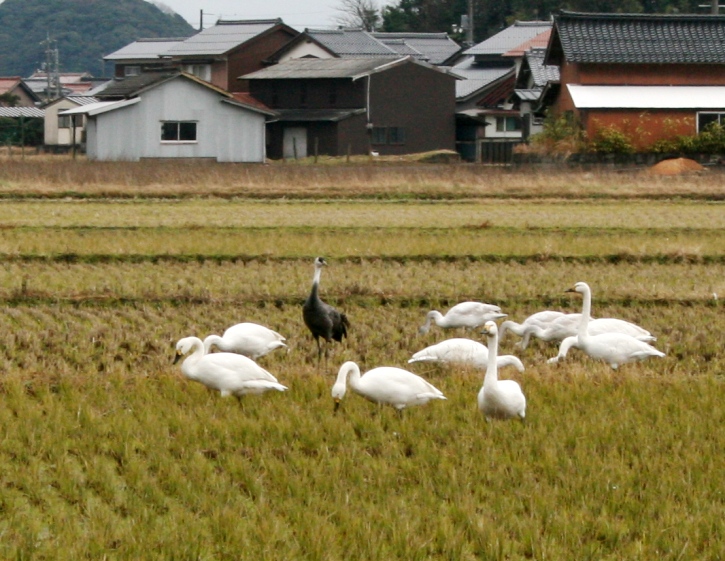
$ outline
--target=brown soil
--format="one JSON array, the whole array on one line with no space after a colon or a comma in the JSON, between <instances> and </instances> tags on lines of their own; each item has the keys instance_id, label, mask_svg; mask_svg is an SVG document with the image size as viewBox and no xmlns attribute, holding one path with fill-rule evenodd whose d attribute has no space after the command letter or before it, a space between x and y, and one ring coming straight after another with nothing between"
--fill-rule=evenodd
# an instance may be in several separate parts
<instances>
[{"instance_id":1,"label":"brown soil","mask_svg":"<svg viewBox=\"0 0 725 561\"><path fill-rule=\"evenodd\" d=\"M676 158L672 159L664 160L649 168L649 173L660 175L676 175L701 172L705 170L704 166L693 160L685 158Z\"/></svg>"}]
</instances>

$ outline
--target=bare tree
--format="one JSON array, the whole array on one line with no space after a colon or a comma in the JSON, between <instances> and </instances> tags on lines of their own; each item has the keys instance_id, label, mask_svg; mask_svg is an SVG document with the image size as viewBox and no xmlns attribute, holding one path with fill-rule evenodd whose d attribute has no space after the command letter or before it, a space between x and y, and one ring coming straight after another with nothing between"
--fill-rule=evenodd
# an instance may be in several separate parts
<instances>
[{"instance_id":1,"label":"bare tree","mask_svg":"<svg viewBox=\"0 0 725 561\"><path fill-rule=\"evenodd\" d=\"M375 31L381 23L381 19L377 4L374 0L341 0L337 9L341 14L336 18L337 23L344 27L361 28L367 31Z\"/></svg>"}]
</instances>

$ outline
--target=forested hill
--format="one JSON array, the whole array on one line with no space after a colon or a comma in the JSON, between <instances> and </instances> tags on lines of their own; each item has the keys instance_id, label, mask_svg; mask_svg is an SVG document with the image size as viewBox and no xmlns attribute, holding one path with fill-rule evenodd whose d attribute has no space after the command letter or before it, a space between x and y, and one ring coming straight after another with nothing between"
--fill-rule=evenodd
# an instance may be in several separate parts
<instances>
[{"instance_id":1,"label":"forested hill","mask_svg":"<svg viewBox=\"0 0 725 561\"><path fill-rule=\"evenodd\" d=\"M187 37L196 32L180 15L163 13L157 6L143 0L5 0L0 6L0 76L30 76L46 60L44 40L49 36L54 41L59 53L60 72L89 72L98 78L103 75L102 57L139 38L168 37ZM113 71L109 65L107 74Z\"/></svg>"}]
</instances>

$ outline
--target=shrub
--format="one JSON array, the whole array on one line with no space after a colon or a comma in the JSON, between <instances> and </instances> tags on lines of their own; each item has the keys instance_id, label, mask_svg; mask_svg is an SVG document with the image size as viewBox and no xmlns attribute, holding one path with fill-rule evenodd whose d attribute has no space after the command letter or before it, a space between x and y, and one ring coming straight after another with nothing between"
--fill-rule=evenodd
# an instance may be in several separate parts
<instances>
[{"instance_id":1,"label":"shrub","mask_svg":"<svg viewBox=\"0 0 725 561\"><path fill-rule=\"evenodd\" d=\"M627 134L613 126L599 128L596 132L593 138L588 145L588 149L592 152L614 154L612 153L627 154L635 153L635 148L631 139Z\"/></svg>"},{"instance_id":2,"label":"shrub","mask_svg":"<svg viewBox=\"0 0 725 561\"><path fill-rule=\"evenodd\" d=\"M531 136L530 142L534 150L547 154L558 154L575 152L582 148L583 141L583 135L581 124L569 113L565 113L560 115L547 114L543 126L543 132Z\"/></svg>"}]
</instances>

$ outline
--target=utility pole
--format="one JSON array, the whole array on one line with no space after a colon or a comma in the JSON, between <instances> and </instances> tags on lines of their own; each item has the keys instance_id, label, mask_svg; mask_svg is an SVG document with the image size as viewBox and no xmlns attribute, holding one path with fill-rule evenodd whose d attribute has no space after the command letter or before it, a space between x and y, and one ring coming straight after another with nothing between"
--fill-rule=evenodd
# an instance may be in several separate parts
<instances>
[{"instance_id":1,"label":"utility pole","mask_svg":"<svg viewBox=\"0 0 725 561\"><path fill-rule=\"evenodd\" d=\"M468 0L468 27L466 33L466 41L468 45L473 46L474 44L473 30L474 26L474 19L473 12L474 14L473 5L473 0Z\"/></svg>"},{"instance_id":2,"label":"utility pole","mask_svg":"<svg viewBox=\"0 0 725 561\"><path fill-rule=\"evenodd\" d=\"M44 67L46 74L46 95L48 100L60 98L61 92L61 88L59 72L59 54L56 41L51 39L48 33L46 40L40 43L45 46L45 60Z\"/></svg>"}]
</instances>

